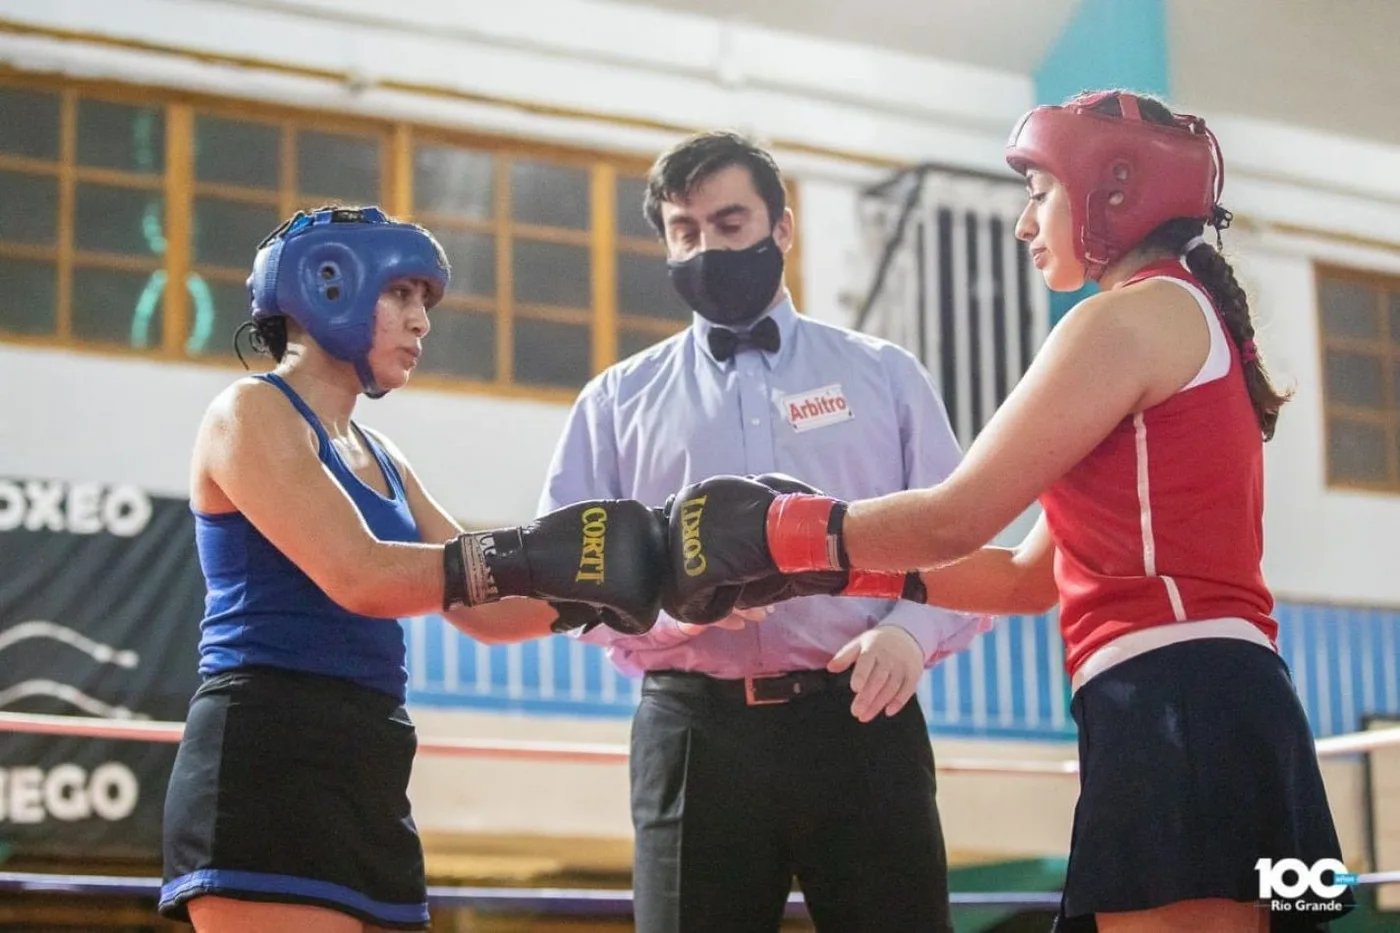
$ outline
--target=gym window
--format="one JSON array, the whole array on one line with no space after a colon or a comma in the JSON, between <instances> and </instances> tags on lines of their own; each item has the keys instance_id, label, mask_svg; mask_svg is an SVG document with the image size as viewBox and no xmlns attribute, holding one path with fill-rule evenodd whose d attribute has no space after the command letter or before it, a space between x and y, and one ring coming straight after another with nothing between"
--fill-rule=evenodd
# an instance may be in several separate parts
<instances>
[{"instance_id":1,"label":"gym window","mask_svg":"<svg viewBox=\"0 0 1400 933\"><path fill-rule=\"evenodd\" d=\"M1324 378L1328 484L1334 486L1400 492L1400 279L1331 267L1317 268L1317 286Z\"/></svg>"},{"instance_id":2,"label":"gym window","mask_svg":"<svg viewBox=\"0 0 1400 933\"><path fill-rule=\"evenodd\" d=\"M246 315L246 279L258 241L293 211L333 203L379 203L393 215L423 223L439 236L454 268L452 289L431 316L433 330L413 384L568 399L594 372L685 327L691 316L668 286L663 248L640 213L647 158L558 147L402 123L284 109L250 102L35 77L0 80L0 277L8 286L0 311L0 340L235 365L231 335Z\"/></svg>"}]
</instances>

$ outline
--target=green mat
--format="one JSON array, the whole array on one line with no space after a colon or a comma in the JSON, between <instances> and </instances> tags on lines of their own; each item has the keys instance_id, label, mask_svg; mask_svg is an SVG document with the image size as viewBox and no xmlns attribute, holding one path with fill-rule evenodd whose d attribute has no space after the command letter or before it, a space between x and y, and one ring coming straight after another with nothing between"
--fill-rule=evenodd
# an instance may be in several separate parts
<instances>
[{"instance_id":1,"label":"green mat","mask_svg":"<svg viewBox=\"0 0 1400 933\"><path fill-rule=\"evenodd\" d=\"M1065 876L1067 860L1061 857L998 862L957 868L950 871L950 890L958 892L1055 892L1060 890ZM979 933L993 928L1026 909L1013 907L954 907L954 927L961 933Z\"/></svg>"}]
</instances>

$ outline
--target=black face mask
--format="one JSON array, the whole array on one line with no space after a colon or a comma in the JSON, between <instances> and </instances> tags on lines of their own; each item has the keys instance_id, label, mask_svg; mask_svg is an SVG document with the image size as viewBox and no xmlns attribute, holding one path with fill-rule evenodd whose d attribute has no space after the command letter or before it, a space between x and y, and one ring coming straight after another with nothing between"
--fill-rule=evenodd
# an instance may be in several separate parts
<instances>
[{"instance_id":1,"label":"black face mask","mask_svg":"<svg viewBox=\"0 0 1400 933\"><path fill-rule=\"evenodd\" d=\"M782 279L785 257L771 236L750 247L740 250L715 249L702 251L683 261L668 261L668 271L673 287L689 307L713 324L730 327L741 326L754 320L769 307Z\"/></svg>"}]
</instances>

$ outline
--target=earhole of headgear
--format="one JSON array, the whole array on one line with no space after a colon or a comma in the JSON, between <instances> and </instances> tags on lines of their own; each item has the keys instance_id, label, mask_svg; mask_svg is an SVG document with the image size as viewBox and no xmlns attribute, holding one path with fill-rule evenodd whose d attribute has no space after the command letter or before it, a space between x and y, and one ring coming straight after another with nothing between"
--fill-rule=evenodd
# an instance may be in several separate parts
<instances>
[{"instance_id":1,"label":"earhole of headgear","mask_svg":"<svg viewBox=\"0 0 1400 933\"><path fill-rule=\"evenodd\" d=\"M320 277L324 280L330 280L336 277L338 271L334 265L328 263L322 265L319 271Z\"/></svg>"},{"instance_id":2,"label":"earhole of headgear","mask_svg":"<svg viewBox=\"0 0 1400 933\"><path fill-rule=\"evenodd\" d=\"M1124 162L1118 162L1113 165L1112 172L1114 178L1120 183L1125 183L1129 180L1130 174L1130 167L1128 163Z\"/></svg>"},{"instance_id":3,"label":"earhole of headgear","mask_svg":"<svg viewBox=\"0 0 1400 933\"><path fill-rule=\"evenodd\" d=\"M327 300L332 301L338 300L340 293L338 286L330 286L326 288L324 293Z\"/></svg>"}]
</instances>

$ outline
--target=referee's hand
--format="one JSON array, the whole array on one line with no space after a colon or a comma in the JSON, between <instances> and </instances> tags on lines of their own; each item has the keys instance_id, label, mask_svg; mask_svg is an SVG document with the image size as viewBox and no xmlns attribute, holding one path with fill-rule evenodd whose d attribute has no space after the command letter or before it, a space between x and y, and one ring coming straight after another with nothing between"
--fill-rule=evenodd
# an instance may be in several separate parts
<instances>
[{"instance_id":1,"label":"referee's hand","mask_svg":"<svg viewBox=\"0 0 1400 933\"><path fill-rule=\"evenodd\" d=\"M922 648L912 634L898 625L881 625L867 631L851 641L834 656L826 668L835 674L854 666L850 684L856 695L851 708L853 715L861 722L869 722L882 711L888 716L896 715L914 694L924 668L924 656Z\"/></svg>"}]
</instances>

